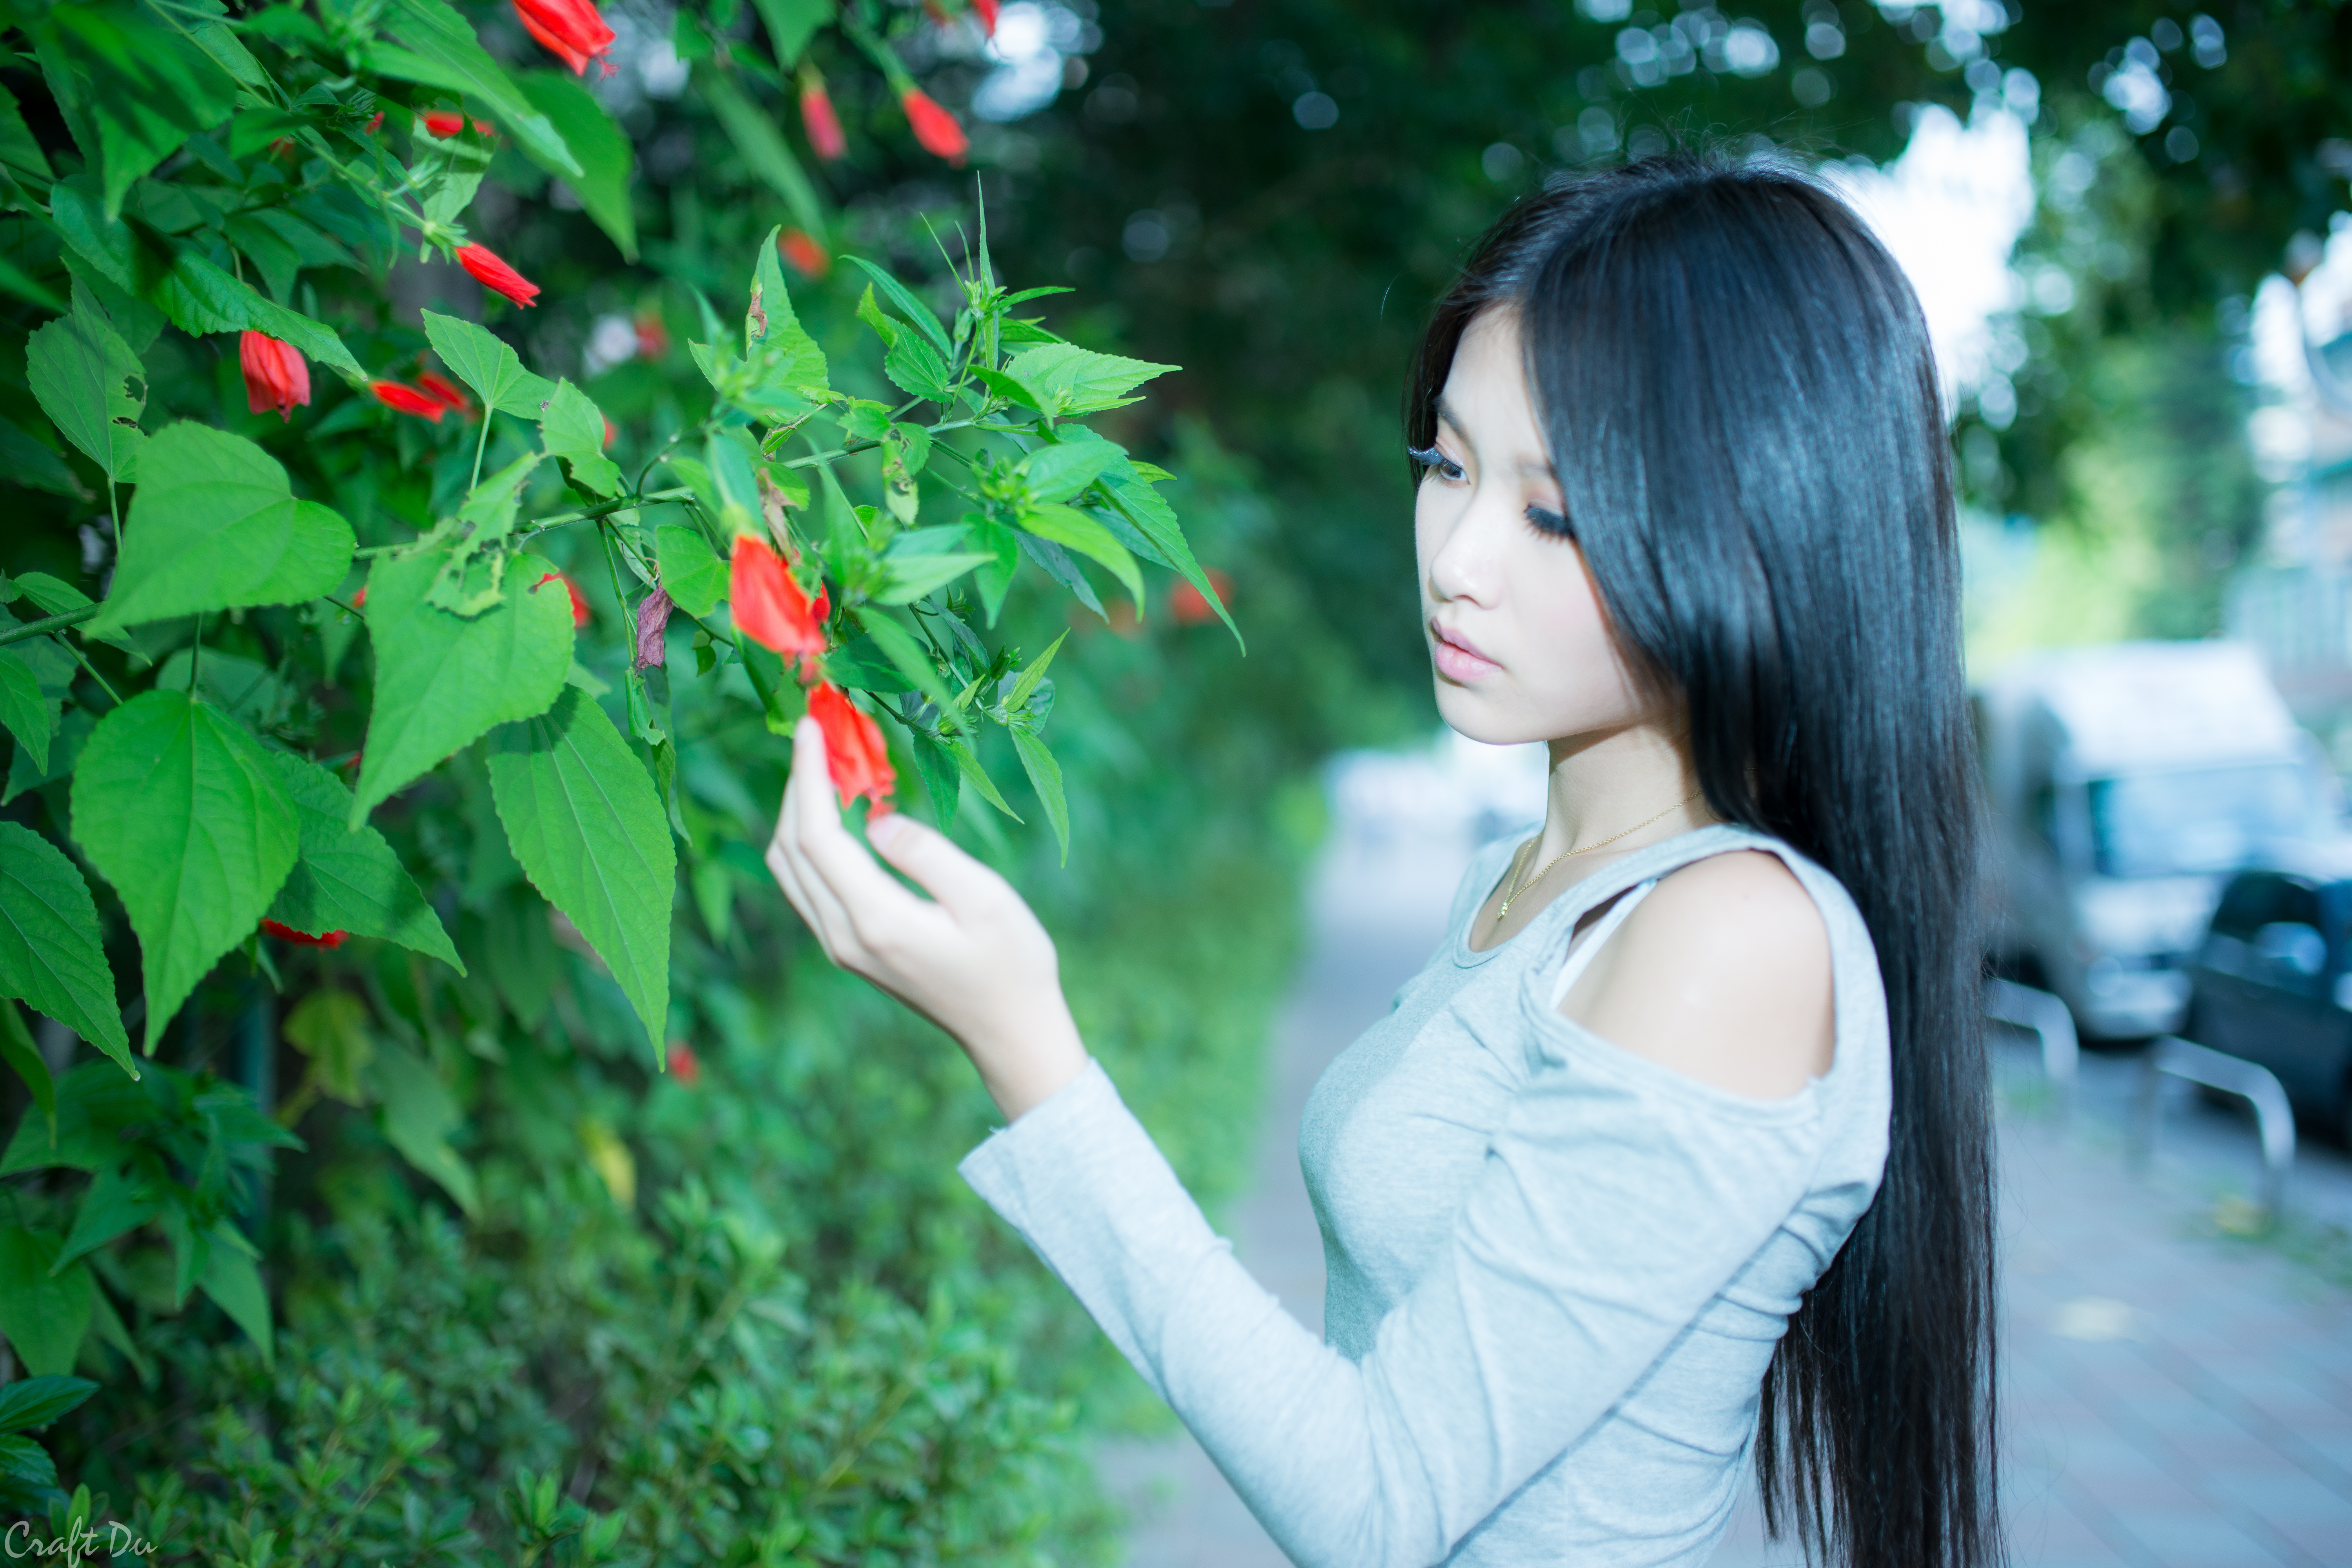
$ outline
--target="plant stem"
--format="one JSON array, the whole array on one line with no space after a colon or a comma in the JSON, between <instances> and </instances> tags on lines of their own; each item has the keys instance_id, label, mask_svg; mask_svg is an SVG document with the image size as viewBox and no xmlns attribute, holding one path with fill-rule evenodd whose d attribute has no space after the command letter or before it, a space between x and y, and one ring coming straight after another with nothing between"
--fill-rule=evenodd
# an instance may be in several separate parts
<instances>
[{"instance_id":1,"label":"plant stem","mask_svg":"<svg viewBox=\"0 0 2352 1568\"><path fill-rule=\"evenodd\" d=\"M119 566L121 550L121 525L117 486L110 472L107 479L116 560Z\"/></svg>"},{"instance_id":2,"label":"plant stem","mask_svg":"<svg viewBox=\"0 0 2352 1568\"><path fill-rule=\"evenodd\" d=\"M202 652L202 637L204 616L200 611L195 619L194 637L193 642L188 692L192 700L196 699Z\"/></svg>"},{"instance_id":3,"label":"plant stem","mask_svg":"<svg viewBox=\"0 0 2352 1568\"><path fill-rule=\"evenodd\" d=\"M0 646L62 631L94 617L102 606L98 604L91 604L73 610L0 631Z\"/></svg>"},{"instance_id":4,"label":"plant stem","mask_svg":"<svg viewBox=\"0 0 2352 1568\"><path fill-rule=\"evenodd\" d=\"M478 447L473 468L472 479L469 484L469 492L478 487L481 468L486 451L487 442L495 412L486 405L484 409L481 432L478 441Z\"/></svg>"},{"instance_id":5,"label":"plant stem","mask_svg":"<svg viewBox=\"0 0 2352 1568\"><path fill-rule=\"evenodd\" d=\"M518 542L551 529L586 521L594 521L635 507L688 497L692 491L681 487L642 494L632 494L596 503L574 512L553 516L510 533L508 538ZM415 547L416 541L409 542L364 547L353 552L354 560L373 559ZM5 636L0 636L0 643L9 639Z\"/></svg>"},{"instance_id":6,"label":"plant stem","mask_svg":"<svg viewBox=\"0 0 2352 1568\"><path fill-rule=\"evenodd\" d=\"M83 652L59 637L57 641L73 656L82 668L104 690L116 706L122 706L123 699L89 661Z\"/></svg>"}]
</instances>

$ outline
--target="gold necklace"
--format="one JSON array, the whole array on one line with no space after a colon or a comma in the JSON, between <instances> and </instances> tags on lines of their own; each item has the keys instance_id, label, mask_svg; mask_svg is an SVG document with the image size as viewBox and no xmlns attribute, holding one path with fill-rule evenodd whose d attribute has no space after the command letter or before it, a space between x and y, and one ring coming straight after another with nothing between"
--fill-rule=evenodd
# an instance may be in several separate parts
<instances>
[{"instance_id":1,"label":"gold necklace","mask_svg":"<svg viewBox=\"0 0 2352 1568\"><path fill-rule=\"evenodd\" d=\"M1507 891L1497 910L1496 921L1498 926L1507 916L1512 902L1566 858L1591 851L1615 842L1655 823L1699 798L1702 791L1696 791L1654 816L1619 833L1589 845L1566 850L1544 865L1542 868ZM1518 867L1519 858L1514 856L1514 870ZM1529 843L1530 850L1538 840Z\"/></svg>"}]
</instances>

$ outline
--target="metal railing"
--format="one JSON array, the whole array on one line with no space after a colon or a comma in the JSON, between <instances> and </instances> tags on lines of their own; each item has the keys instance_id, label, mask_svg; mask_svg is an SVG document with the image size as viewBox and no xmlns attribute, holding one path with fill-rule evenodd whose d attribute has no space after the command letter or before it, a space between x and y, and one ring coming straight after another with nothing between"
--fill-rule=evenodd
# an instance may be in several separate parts
<instances>
[{"instance_id":1,"label":"metal railing","mask_svg":"<svg viewBox=\"0 0 2352 1568\"><path fill-rule=\"evenodd\" d=\"M1984 992L1984 1016L1989 1019L2033 1034L2040 1042L2043 1069L2055 1095L2061 1120L2071 1117L2074 1107L2080 1051L2077 1031L2067 1004L2055 994L1997 978L1987 980Z\"/></svg>"},{"instance_id":2,"label":"metal railing","mask_svg":"<svg viewBox=\"0 0 2352 1568\"><path fill-rule=\"evenodd\" d=\"M2273 1225L2283 1214L2288 1177L2295 1157L2295 1133L2292 1110L2283 1087L2272 1072L2258 1065L2181 1038L2166 1036L2152 1042L2144 1059L2131 1150L2134 1165L2144 1168L2151 1158L2160 1121L2162 1079L2168 1076L2246 1100L2254 1112L2263 1156L2263 1208Z\"/></svg>"}]
</instances>

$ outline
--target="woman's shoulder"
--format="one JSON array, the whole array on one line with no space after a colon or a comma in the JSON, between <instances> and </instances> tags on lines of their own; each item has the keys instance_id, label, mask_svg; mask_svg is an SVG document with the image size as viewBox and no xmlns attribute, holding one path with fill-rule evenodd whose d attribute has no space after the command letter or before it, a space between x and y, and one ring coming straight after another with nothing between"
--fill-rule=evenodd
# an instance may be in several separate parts
<instances>
[{"instance_id":1,"label":"woman's shoulder","mask_svg":"<svg viewBox=\"0 0 2352 1568\"><path fill-rule=\"evenodd\" d=\"M1560 1012L1617 1047L1718 1089L1755 1100L1787 1099L1832 1068L1835 1042L1833 952L1830 925L1815 889L1769 843L1722 849L1664 872L1560 1003Z\"/></svg>"}]
</instances>

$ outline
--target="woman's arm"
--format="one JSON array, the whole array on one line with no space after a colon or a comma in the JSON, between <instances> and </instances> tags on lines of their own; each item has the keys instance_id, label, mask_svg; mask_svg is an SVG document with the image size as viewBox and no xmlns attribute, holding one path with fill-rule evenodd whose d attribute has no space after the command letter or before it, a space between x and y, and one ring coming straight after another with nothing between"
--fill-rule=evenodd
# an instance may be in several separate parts
<instances>
[{"instance_id":1,"label":"woman's arm","mask_svg":"<svg viewBox=\"0 0 2352 1568\"><path fill-rule=\"evenodd\" d=\"M1013 1122L963 1162L967 1179L1056 1270L1143 1376L1175 1408L1279 1543L1299 1563L1370 1568L1432 1563L1597 1422L1756 1253L1803 1194L1817 1156L1818 1125L1803 1107L1746 1104L1710 1090L1675 1093L1661 1068L1606 1049L1538 1072L1516 1100L1440 1258L1380 1328L1372 1352L1351 1363L1304 1329L1235 1261L1079 1042L1061 998L1050 944L1012 889L936 834L908 824L868 837L940 900L916 899L873 865L837 821L814 726L803 726L771 864L832 954L955 1033Z\"/></svg>"}]
</instances>

